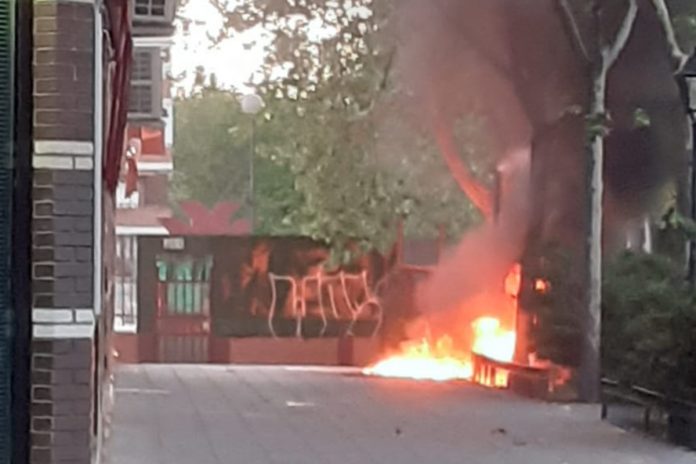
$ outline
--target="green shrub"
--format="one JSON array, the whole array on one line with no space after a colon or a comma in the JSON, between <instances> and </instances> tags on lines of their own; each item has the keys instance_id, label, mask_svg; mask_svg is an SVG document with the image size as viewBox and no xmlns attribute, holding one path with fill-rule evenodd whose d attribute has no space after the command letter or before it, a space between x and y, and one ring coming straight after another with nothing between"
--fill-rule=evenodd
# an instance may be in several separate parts
<instances>
[{"instance_id":1,"label":"green shrub","mask_svg":"<svg viewBox=\"0 0 696 464\"><path fill-rule=\"evenodd\" d=\"M696 399L696 299L693 289L684 280L683 266L663 256L625 253L609 263L605 270L603 292L603 319L602 350L604 375L628 384L638 385L685 399Z\"/></svg>"}]
</instances>

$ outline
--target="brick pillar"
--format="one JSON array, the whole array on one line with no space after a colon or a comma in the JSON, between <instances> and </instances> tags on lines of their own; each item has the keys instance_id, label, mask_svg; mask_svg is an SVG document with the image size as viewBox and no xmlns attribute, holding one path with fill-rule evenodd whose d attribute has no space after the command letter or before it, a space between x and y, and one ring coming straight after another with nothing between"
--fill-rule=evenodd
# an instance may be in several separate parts
<instances>
[{"instance_id":1,"label":"brick pillar","mask_svg":"<svg viewBox=\"0 0 696 464\"><path fill-rule=\"evenodd\" d=\"M74 464L91 463L95 454L94 383L95 357L95 317L93 292L94 153L94 30L93 5L90 1L34 0L34 155L32 260L33 322L32 357L31 464L68 463Z\"/></svg>"}]
</instances>

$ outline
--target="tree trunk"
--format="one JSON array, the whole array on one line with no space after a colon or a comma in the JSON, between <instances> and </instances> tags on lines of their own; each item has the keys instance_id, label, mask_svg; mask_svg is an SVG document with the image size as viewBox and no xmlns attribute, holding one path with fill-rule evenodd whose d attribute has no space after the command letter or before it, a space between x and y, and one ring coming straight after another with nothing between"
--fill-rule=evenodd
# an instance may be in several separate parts
<instances>
[{"instance_id":1,"label":"tree trunk","mask_svg":"<svg viewBox=\"0 0 696 464\"><path fill-rule=\"evenodd\" d=\"M602 245L604 185L603 181L605 125L607 118L607 96L608 74L625 48L632 33L638 13L638 0L629 0L629 4L623 20L613 40L604 44L601 35L601 1L597 0L592 10L595 17L595 53L590 63L592 82L589 118L593 126L589 128L587 177L588 175L589 213L587 240L587 308L580 374L580 398L586 402L597 403L601 398L601 359L600 355L601 333L602 277Z\"/></svg>"},{"instance_id":2,"label":"tree trunk","mask_svg":"<svg viewBox=\"0 0 696 464\"><path fill-rule=\"evenodd\" d=\"M600 354L601 328L602 257L602 238L604 183L603 178L604 154L604 127L592 127L588 147L588 158L589 216L587 238L587 248L588 252L587 304L586 325L580 376L580 394L582 401L595 402L600 399L600 377L601 373ZM607 82L608 69L603 61L593 73L593 82L591 100L590 120L598 124L603 122L606 112Z\"/></svg>"},{"instance_id":3,"label":"tree trunk","mask_svg":"<svg viewBox=\"0 0 696 464\"><path fill-rule=\"evenodd\" d=\"M642 247L644 252L648 254L652 254L654 249L653 239L652 226L651 220L649 216L646 216L643 221L643 240Z\"/></svg>"}]
</instances>

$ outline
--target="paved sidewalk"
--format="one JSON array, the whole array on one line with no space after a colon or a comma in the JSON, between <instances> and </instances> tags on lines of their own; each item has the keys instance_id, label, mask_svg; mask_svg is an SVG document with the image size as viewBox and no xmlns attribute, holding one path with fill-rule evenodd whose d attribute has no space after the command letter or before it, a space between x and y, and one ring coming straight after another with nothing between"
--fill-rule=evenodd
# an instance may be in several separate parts
<instances>
[{"instance_id":1,"label":"paved sidewalk","mask_svg":"<svg viewBox=\"0 0 696 464\"><path fill-rule=\"evenodd\" d=\"M619 430L599 421L599 411L596 407L547 405L521 399L503 392L494 392L463 384L441 384L362 378L346 371L300 369L275 367L169 366L120 367L117 376L116 403L113 435L108 450L110 464L429 464L670 464L696 463L696 455Z\"/></svg>"}]
</instances>

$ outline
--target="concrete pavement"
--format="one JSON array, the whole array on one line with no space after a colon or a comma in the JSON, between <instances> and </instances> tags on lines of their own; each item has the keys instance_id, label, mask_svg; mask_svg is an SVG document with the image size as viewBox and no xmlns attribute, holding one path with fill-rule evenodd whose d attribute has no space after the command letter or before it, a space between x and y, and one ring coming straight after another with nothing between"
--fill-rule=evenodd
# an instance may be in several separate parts
<instances>
[{"instance_id":1,"label":"concrete pavement","mask_svg":"<svg viewBox=\"0 0 696 464\"><path fill-rule=\"evenodd\" d=\"M548 405L464 384L442 384L363 378L348 370L285 368L281 367L175 366L122 366L117 372L116 401L113 434L107 449L110 464L408 464L424 463L441 464L604 464L671 464L696 463L696 455L622 431L600 421L597 407Z\"/></svg>"}]
</instances>

